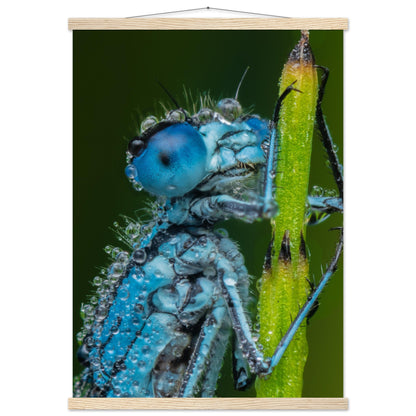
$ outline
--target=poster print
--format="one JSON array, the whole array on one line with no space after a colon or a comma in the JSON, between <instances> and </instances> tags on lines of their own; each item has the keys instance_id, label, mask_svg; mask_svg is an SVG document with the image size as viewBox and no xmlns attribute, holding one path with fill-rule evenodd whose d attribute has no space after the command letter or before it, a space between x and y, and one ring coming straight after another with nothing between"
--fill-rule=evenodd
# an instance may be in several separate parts
<instances>
[{"instance_id":1,"label":"poster print","mask_svg":"<svg viewBox=\"0 0 416 416\"><path fill-rule=\"evenodd\" d=\"M256 397L342 397L342 263L338 259L336 273L306 317L279 363L272 370L270 360L277 343L267 346L286 334L280 327L264 335L260 323L277 319L259 311L259 297L265 277L264 263L278 263L281 252L286 262L296 257L293 237L281 235L278 250L270 250L271 226L286 208L282 204L269 215L264 215L265 183L273 183L273 197L280 192L274 181L282 158L277 144L277 157L270 158L271 121L282 93L278 84L288 58L302 36L299 31L74 31L74 397ZM309 270L303 279L303 297L289 317L289 325L325 272L336 250L342 218L335 206L330 213L312 209L307 199L304 219L305 229L296 251L302 246ZM342 31L312 31L309 38L316 64L328 67L331 73L321 106L331 131L338 159L342 161ZM315 125L308 190L311 198L339 199L340 195L328 155L320 140L321 133ZM286 355L297 342L303 345L301 355L285 365ZM281 105L305 93L296 84ZM267 182L267 160L278 166ZM322 72L317 73L316 98Z\"/></svg>"}]
</instances>

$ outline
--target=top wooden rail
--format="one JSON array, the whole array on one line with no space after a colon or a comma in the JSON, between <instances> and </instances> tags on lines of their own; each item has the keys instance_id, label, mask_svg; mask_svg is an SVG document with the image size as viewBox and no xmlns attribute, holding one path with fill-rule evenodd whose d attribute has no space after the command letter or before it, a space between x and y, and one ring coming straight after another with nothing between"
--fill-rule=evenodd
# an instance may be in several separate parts
<instances>
[{"instance_id":1,"label":"top wooden rail","mask_svg":"<svg viewBox=\"0 0 416 416\"><path fill-rule=\"evenodd\" d=\"M348 19L344 18L69 18L68 25L69 30L348 30Z\"/></svg>"}]
</instances>

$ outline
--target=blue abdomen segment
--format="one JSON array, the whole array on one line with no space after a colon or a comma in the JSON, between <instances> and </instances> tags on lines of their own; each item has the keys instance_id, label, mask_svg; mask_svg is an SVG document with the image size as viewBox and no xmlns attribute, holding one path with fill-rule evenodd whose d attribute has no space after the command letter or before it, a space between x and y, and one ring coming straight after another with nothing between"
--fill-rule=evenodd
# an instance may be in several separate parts
<instances>
[{"instance_id":1,"label":"blue abdomen segment","mask_svg":"<svg viewBox=\"0 0 416 416\"><path fill-rule=\"evenodd\" d=\"M89 354L90 366L93 376L93 383L99 390L103 389L105 394L108 395L115 375L119 372L126 361L127 355L132 346L134 341L143 329L150 312L148 303L149 294L161 287L171 283L174 273L171 266L167 260L158 256L153 260L142 267L134 266L127 269L127 275L122 281L116 292L115 298L106 318L102 321L98 319L95 323L92 336L94 340L94 346Z\"/></svg>"},{"instance_id":2,"label":"blue abdomen segment","mask_svg":"<svg viewBox=\"0 0 416 416\"><path fill-rule=\"evenodd\" d=\"M189 344L189 335L183 334L183 338L178 338L178 331L180 330L177 319L172 315L164 313L153 313L148 318L142 330L137 335L126 357L123 368L111 380L112 388L107 395L109 397L161 397L175 389L175 384L181 383L181 378L178 377L178 373L164 367L163 356L170 356L174 350L179 358L183 353L184 348ZM166 377L159 377L163 375Z\"/></svg>"}]
</instances>

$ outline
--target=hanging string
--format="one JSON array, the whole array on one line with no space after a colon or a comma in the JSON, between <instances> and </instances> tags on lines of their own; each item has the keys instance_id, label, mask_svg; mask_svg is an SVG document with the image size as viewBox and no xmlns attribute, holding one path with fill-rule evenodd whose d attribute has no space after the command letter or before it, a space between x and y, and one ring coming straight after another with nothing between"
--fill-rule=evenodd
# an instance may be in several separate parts
<instances>
[{"instance_id":1,"label":"hanging string","mask_svg":"<svg viewBox=\"0 0 416 416\"><path fill-rule=\"evenodd\" d=\"M258 16L262 16L280 18L287 18L289 17L261 13L244 11L238 10L226 9L211 7L207 6L207 7L180 10L163 12L134 16L130 16L126 18L138 18L156 16L171 14L184 13L198 11L217 11L230 12L244 14L248 14Z\"/></svg>"}]
</instances>

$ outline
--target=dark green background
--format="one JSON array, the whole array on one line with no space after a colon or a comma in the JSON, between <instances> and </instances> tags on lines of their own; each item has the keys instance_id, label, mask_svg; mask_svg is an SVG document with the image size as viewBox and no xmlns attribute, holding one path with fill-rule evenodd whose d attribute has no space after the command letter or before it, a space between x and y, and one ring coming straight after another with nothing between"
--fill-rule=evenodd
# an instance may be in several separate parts
<instances>
[{"instance_id":1,"label":"dark green background","mask_svg":"<svg viewBox=\"0 0 416 416\"><path fill-rule=\"evenodd\" d=\"M107 244L118 245L115 235L109 228L121 213L132 217L150 197L144 192L136 193L124 176L126 140L137 134L137 127L144 116L160 112L159 101L169 102L156 81L162 82L180 103L184 85L194 92L211 92L212 96L220 98L234 96L236 87L245 68L251 66L239 94L239 99L244 107L253 106L254 112L266 118L271 116L277 96L280 73L290 51L299 39L299 31L73 31L74 57L74 102L74 335L82 326L79 315L80 305L93 290L90 281L108 261L103 249ZM305 373L303 397L343 397L343 311L342 266L339 271L320 298L321 306L310 322L308 333L310 351ZM339 31L311 31L310 40L317 64L329 67L331 72L323 107L334 139L340 149L338 154L342 159L343 69L343 33ZM270 234L268 222L250 224L234 221L223 223L233 239L240 244L249 272L257 278L261 274L263 260ZM321 263L328 262L333 253L338 233L327 230L331 227L340 225L342 220L338 215L329 220L308 230L308 244L311 254L311 269L315 279L319 279ZM319 185L327 189L336 189L326 162L325 154L315 133L310 185ZM218 391L219 396L255 395L254 387L243 393L232 390L231 369L229 359L225 364ZM82 369L75 357L77 344L74 338L74 375Z\"/></svg>"}]
</instances>

